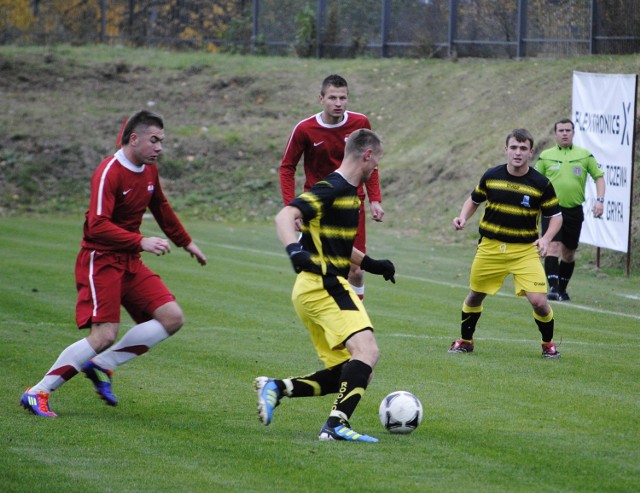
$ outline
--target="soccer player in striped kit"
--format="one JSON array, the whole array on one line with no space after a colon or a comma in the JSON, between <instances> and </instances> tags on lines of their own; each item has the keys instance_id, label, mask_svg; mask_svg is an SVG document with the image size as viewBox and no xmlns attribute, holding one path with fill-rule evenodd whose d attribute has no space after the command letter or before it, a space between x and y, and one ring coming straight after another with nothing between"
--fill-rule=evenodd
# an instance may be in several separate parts
<instances>
[{"instance_id":1,"label":"soccer player in striped kit","mask_svg":"<svg viewBox=\"0 0 640 493\"><path fill-rule=\"evenodd\" d=\"M292 295L292 300L297 313L309 332L316 351L325 368L308 375L294 378L276 379L263 376L255 379L255 388L258 395L258 417L265 426L271 423L274 411L283 397L295 398L338 394L328 418L318 434L321 441L339 440L365 442L378 442L376 438L355 432L348 423L359 402L364 395L379 357L379 351L373 331L373 327L362 302L347 281L350 264L354 263L364 270L394 282L395 266L388 260L375 260L354 247L360 204L357 186L369 179L383 155L382 141L369 129L361 129L351 133L347 141L344 158L340 167L284 207L275 218L278 237L288 253L297 275ZM296 223L302 221L302 238L299 243Z\"/></svg>"},{"instance_id":2,"label":"soccer player in striped kit","mask_svg":"<svg viewBox=\"0 0 640 493\"><path fill-rule=\"evenodd\" d=\"M553 341L554 329L554 314L546 298L547 286L545 273L540 258L547 254L550 241L561 227L562 217L554 189L549 180L529 165L533 153L534 137L525 129L515 129L507 137L505 143L506 164L495 166L484 173L479 183L464 203L458 216L453 219L454 230L463 230L468 220L482 203L486 203L479 227L480 238L470 272L470 290L463 303L460 329L461 337L452 343L449 353L472 353L475 347L473 339L477 323L483 311L483 302L487 295L497 294L508 274L513 275L515 295L526 297L533 309L533 317L542 338L542 357L556 359L561 357ZM538 221L540 214L549 218L549 228L541 238L538 232Z\"/></svg>"},{"instance_id":3,"label":"soccer player in striped kit","mask_svg":"<svg viewBox=\"0 0 640 493\"><path fill-rule=\"evenodd\" d=\"M348 111L349 94L347 82L343 77L333 74L323 79L319 100L322 107L322 111L298 123L293 130L286 147L280 167L280 178L282 198L286 207L295 197L295 178L296 168L300 158L304 157L304 172L305 176L304 191L308 191L315 183L339 167L343 158L346 140L353 131L362 128L371 129L370 122L364 114ZM358 185L358 195L361 202L359 224L354 246L366 254L365 205L365 187L370 204L371 218L380 223L385 215L381 203L381 196L378 171L374 171L367 183ZM352 264L348 278L356 294L363 300L364 294L364 273L357 265Z\"/></svg>"},{"instance_id":4,"label":"soccer player in striped kit","mask_svg":"<svg viewBox=\"0 0 640 493\"><path fill-rule=\"evenodd\" d=\"M184 228L163 193L155 161L161 152L165 134L162 116L143 110L133 114L124 125L121 136L122 147L113 155L103 160L92 176L90 206L86 213L80 252L77 257L75 272L77 290L76 321L79 329L90 328L89 335L65 348L42 380L24 392L19 404L34 414L45 417L57 417L48 405L49 395L81 371L91 380L97 393L108 405L114 406L118 403L111 386L112 373L117 367L144 353L179 330L184 322L184 315L175 298L157 274L143 264L140 253L144 251L157 255L167 254L171 251L168 239L157 237L145 237L140 232L143 215L149 209L162 230L175 245L183 248L202 265L206 265L206 257ZM121 304L136 323L114 346L119 330Z\"/></svg>"}]
</instances>

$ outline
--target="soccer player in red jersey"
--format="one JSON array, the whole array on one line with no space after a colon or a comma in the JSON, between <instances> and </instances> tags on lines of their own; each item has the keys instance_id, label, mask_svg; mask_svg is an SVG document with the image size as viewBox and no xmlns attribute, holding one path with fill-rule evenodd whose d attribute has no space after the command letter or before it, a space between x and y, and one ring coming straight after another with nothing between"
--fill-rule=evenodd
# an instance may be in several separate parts
<instances>
[{"instance_id":1,"label":"soccer player in red jersey","mask_svg":"<svg viewBox=\"0 0 640 493\"><path fill-rule=\"evenodd\" d=\"M123 128L121 140L122 148L101 163L92 175L90 206L86 213L80 252L77 257L75 272L77 291L76 319L79 329L90 328L90 335L66 347L41 381L24 392L20 405L38 416L57 417L49 408L48 395L81 371L91 380L99 396L109 405L118 405L111 389L112 373L118 366L145 352L179 330L184 322L184 315L175 298L157 274L151 271L141 260L141 251L162 255L170 252L170 243L166 238L144 236L139 232L144 213L149 209L162 230L175 245L182 247L204 267L208 260L186 231L168 202L162 190L155 161L161 152L165 135L162 117L146 110L133 113ZM121 305L127 310L136 324L114 345L119 330Z\"/></svg>"},{"instance_id":2,"label":"soccer player in red jersey","mask_svg":"<svg viewBox=\"0 0 640 493\"><path fill-rule=\"evenodd\" d=\"M295 175L298 162L304 155L304 170L305 176L304 191L308 191L316 182L337 169L340 165L344 156L345 143L350 134L360 128L372 129L368 119L364 114L347 111L349 95L347 81L339 75L330 75L323 80L319 100L323 111L297 123L289 139L280 165L280 178L282 198L286 207L296 196L295 187ZM384 216L384 211L381 205L381 197L378 172L377 168L363 187L361 183L357 191L361 202L359 224L354 246L366 254L365 206L365 186L370 205L370 209L373 220L381 222ZM352 264L348 277L349 283L360 298L364 298L364 273L357 265Z\"/></svg>"}]
</instances>

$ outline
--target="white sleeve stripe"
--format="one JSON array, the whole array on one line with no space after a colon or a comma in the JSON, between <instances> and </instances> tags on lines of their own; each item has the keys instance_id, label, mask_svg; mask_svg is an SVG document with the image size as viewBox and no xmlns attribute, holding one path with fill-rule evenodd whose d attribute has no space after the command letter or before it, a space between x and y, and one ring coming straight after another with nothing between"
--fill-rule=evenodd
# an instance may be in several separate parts
<instances>
[{"instance_id":1,"label":"white sleeve stripe","mask_svg":"<svg viewBox=\"0 0 640 493\"><path fill-rule=\"evenodd\" d=\"M98 193L98 197L96 215L102 215L102 202L104 187L104 183L106 179L106 176L111 167L116 160L115 155L109 163L108 163L103 172L100 179L100 183Z\"/></svg>"}]
</instances>

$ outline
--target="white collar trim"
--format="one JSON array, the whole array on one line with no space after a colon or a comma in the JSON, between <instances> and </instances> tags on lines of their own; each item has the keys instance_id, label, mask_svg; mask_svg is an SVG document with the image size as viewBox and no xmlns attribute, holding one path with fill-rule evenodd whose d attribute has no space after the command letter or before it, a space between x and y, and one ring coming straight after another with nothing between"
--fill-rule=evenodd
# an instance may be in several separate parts
<instances>
[{"instance_id":1,"label":"white collar trim","mask_svg":"<svg viewBox=\"0 0 640 493\"><path fill-rule=\"evenodd\" d=\"M343 120L335 124L331 124L325 123L322 119L322 112L318 113L315 117L318 124L323 127L328 128L337 128L342 126L346 124L348 120L349 112L345 111Z\"/></svg>"},{"instance_id":2,"label":"white collar trim","mask_svg":"<svg viewBox=\"0 0 640 493\"><path fill-rule=\"evenodd\" d=\"M358 186L354 184L349 181L344 174L339 170L334 171L338 174L346 181L351 185L355 187L357 187Z\"/></svg>"},{"instance_id":3,"label":"white collar trim","mask_svg":"<svg viewBox=\"0 0 640 493\"><path fill-rule=\"evenodd\" d=\"M138 173L142 173L145 168L145 164L138 166L132 163L126 156L123 149L121 147L115 154L116 159L119 161L121 165L133 172Z\"/></svg>"}]
</instances>

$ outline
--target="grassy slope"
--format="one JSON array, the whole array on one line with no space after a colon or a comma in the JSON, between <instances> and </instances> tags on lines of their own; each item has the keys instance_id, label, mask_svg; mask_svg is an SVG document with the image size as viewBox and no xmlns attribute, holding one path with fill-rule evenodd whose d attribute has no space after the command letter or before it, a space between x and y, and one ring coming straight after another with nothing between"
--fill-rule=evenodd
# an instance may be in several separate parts
<instances>
[{"instance_id":1,"label":"grassy slope","mask_svg":"<svg viewBox=\"0 0 640 493\"><path fill-rule=\"evenodd\" d=\"M179 334L117 371L115 389L121 401L117 408L108 408L94 395L87 380L78 376L52 396L52 408L61 415L55 422L34 418L15 405L23 388L41 377L61 349L78 338L73 322L74 294L72 272L80 231L79 217L38 219L4 218L0 226L0 338L2 342L0 392L0 490L9 492L82 491L140 492L267 491L359 491L626 492L637 491L639 423L638 314L637 277L618 279L576 275L574 303L554 305L563 358L553 362L540 358L539 339L526 301L514 297L509 282L498 296L488 298L477 336L477 351L472 355L450 355L445 351L457 333L460 304L467 290L467 272L474 245L440 247L424 234L410 242L391 230L373 229L371 243L375 256L392 258L399 267L396 286L370 276L366 301L383 354L375 377L353 420L354 427L382 439L379 444L318 443L316 436L333 398L284 400L271 426L264 427L256 421L251 379L258 374L295 375L317 367L316 358L288 299L294 276L270 225L189 222L187 226L212 261L203 269L183 251L144 259L166 279L186 312L188 322ZM402 387L420 396L426 409L424 423L414 434L402 437L385 434L377 420L377 406L384 395ZM147 235L156 230L146 224ZM126 316L122 328L131 326Z\"/></svg>"},{"instance_id":2,"label":"grassy slope","mask_svg":"<svg viewBox=\"0 0 640 493\"><path fill-rule=\"evenodd\" d=\"M82 210L86 204L87 176L100 159L111 151L122 118L136 108L149 106L167 116L168 140L162 165L168 189L181 213L218 220L268 220L280 207L277 168L289 133L296 122L318 110L317 96L321 79L330 72L342 73L351 83L351 109L367 113L387 144L381 172L388 225L410 234L427 231L445 243L475 235L473 226L466 237L450 235L450 221L486 166L503 161L503 138L513 127L527 127L535 135L540 150L552 144L551 123L570 112L572 70L631 74L640 71L640 56L537 59L519 61L470 59L454 63L443 60L316 60L230 56L102 47L78 48L26 48L0 47L0 87L7 110L0 113L0 164L4 178L0 178L0 212L25 211ZM635 175L636 209L640 195L640 172ZM620 266L621 255L610 253L613 264ZM634 250L640 241L635 231Z\"/></svg>"}]
</instances>

